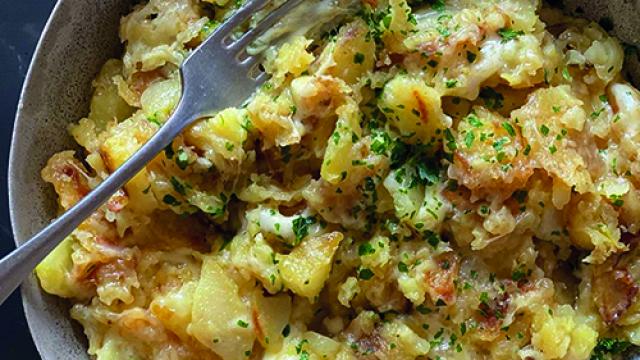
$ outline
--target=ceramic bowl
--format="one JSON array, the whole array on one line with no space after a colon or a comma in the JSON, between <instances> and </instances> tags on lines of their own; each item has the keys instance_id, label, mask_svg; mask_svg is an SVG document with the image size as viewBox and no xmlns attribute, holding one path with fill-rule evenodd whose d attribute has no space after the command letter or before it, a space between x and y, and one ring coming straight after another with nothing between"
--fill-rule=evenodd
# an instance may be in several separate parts
<instances>
[{"instance_id":1,"label":"ceramic bowl","mask_svg":"<svg viewBox=\"0 0 640 360\"><path fill-rule=\"evenodd\" d=\"M55 195L51 186L40 179L40 172L51 155L64 149L77 148L66 130L69 123L76 121L88 113L92 80L107 59L119 56L123 50L118 38L119 18L130 10L134 0L59 0L42 34L25 81L16 116L11 148L8 185L11 219L16 246L22 244L54 217L56 213ZM42 292L33 274L23 284L21 288L25 313L35 345L44 360L61 359L67 360L88 359L87 342L80 326L69 318L69 302ZM564 2L550 1L553 5L564 6L567 10L599 22L608 30L612 31L624 41L633 44L640 44L640 0L569 0ZM634 70L640 70L635 59L629 67L631 79L640 79Z\"/></svg>"}]
</instances>

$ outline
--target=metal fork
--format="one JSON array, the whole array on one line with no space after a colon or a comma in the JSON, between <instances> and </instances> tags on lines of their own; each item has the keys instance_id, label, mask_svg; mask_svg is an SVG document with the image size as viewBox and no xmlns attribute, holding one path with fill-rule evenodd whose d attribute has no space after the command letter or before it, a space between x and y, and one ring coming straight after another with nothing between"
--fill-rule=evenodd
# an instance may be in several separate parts
<instances>
[{"instance_id":1,"label":"metal fork","mask_svg":"<svg viewBox=\"0 0 640 360\"><path fill-rule=\"evenodd\" d=\"M197 120L214 112L232 106L239 106L268 76L256 69L259 64L259 56L249 56L245 48L260 35L276 23L303 0L289 0L267 15L255 26L236 40L232 39L232 32L246 21L257 11L265 7L269 0L250 0L217 28L183 63L180 69L182 84L182 94L179 102L172 114L154 136L150 139L120 167L74 206L26 242L0 261L0 305L7 298L44 258L67 236L168 145L183 129Z\"/></svg>"}]
</instances>

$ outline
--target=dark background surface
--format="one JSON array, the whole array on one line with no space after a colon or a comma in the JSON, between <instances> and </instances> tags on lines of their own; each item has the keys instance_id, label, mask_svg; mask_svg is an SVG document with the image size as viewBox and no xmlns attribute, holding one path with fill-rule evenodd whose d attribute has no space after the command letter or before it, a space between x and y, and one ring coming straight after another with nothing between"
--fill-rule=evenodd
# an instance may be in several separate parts
<instances>
[{"instance_id":1,"label":"dark background surface","mask_svg":"<svg viewBox=\"0 0 640 360\"><path fill-rule=\"evenodd\" d=\"M15 112L21 88L35 47L48 16L56 0L0 0L0 49L0 213L0 256L4 256L14 248L9 218L7 188L7 172L10 142ZM19 293L15 292L0 308L0 320L4 324L0 329L0 359L38 359L39 357L31 339L23 312Z\"/></svg>"}]
</instances>

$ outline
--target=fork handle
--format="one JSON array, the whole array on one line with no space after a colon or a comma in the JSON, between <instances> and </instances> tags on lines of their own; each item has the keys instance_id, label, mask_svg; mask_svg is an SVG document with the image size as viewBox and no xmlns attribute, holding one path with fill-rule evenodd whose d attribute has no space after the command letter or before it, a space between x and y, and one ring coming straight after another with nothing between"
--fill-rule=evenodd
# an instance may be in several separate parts
<instances>
[{"instance_id":1,"label":"fork handle","mask_svg":"<svg viewBox=\"0 0 640 360\"><path fill-rule=\"evenodd\" d=\"M141 170L179 134L183 127L196 117L185 108L182 98L176 109L170 117L154 136L149 140L121 166L94 189L71 208L22 245L0 260L0 304L2 304L6 299L47 255L66 237L78 226L104 203L119 189Z\"/></svg>"}]
</instances>

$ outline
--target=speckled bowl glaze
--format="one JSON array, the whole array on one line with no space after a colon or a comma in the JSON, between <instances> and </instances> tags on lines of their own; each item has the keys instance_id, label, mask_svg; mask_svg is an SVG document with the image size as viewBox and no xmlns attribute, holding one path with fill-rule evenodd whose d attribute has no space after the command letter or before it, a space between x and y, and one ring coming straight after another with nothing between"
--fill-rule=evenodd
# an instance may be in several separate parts
<instances>
[{"instance_id":1,"label":"speckled bowl glaze","mask_svg":"<svg viewBox=\"0 0 640 360\"><path fill-rule=\"evenodd\" d=\"M40 170L52 154L63 149L77 147L66 130L68 124L84 116L88 111L92 81L105 61L121 53L121 45L118 38L120 17L130 11L133 0L59 0L56 5L42 34L27 76L17 110L10 157L9 176L9 202L14 238L17 246L27 240L56 215L55 195L51 187L40 179ZM80 326L69 317L69 303L45 293L41 290L33 274L21 286L25 313L34 341L42 358L72 360L89 358L86 352L87 342Z\"/></svg>"},{"instance_id":2,"label":"speckled bowl glaze","mask_svg":"<svg viewBox=\"0 0 640 360\"><path fill-rule=\"evenodd\" d=\"M40 179L40 171L54 152L76 147L66 130L69 123L76 121L88 112L92 80L107 59L118 55L122 50L118 37L119 18L130 10L134 0L59 0L42 34L23 88L17 111L11 149L9 172L9 197L11 217L15 242L19 246L56 215L55 195L51 187ZM42 358L48 360L57 359L72 360L89 358L86 352L87 341L79 325L69 318L69 303L41 291L35 276L31 275L21 287L26 317L35 343ZM549 2L556 6L564 6L569 11L598 22L627 43L640 45L640 0L559 0ZM628 64L629 77L640 85L640 67L635 56Z\"/></svg>"}]
</instances>

